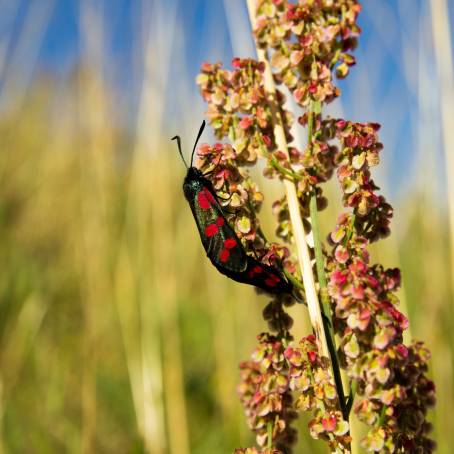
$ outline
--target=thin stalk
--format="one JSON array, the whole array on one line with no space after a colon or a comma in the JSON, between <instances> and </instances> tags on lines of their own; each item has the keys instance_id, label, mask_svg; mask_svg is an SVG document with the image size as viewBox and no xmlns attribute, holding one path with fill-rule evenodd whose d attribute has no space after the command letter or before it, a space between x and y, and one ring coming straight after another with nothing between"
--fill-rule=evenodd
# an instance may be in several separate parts
<instances>
[{"instance_id":1,"label":"thin stalk","mask_svg":"<svg viewBox=\"0 0 454 454\"><path fill-rule=\"evenodd\" d=\"M339 362L337 356L336 346L332 321L326 276L324 266L324 259L320 239L317 215L316 196L312 194L310 202L310 213L313 236L317 273L320 290L321 305L325 330L327 337L327 342L330 354L332 365L332 370L340 406L344 419L348 422L348 413L346 405L346 401L343 387Z\"/></svg>"},{"instance_id":2,"label":"thin stalk","mask_svg":"<svg viewBox=\"0 0 454 454\"><path fill-rule=\"evenodd\" d=\"M346 405L347 414L349 415L352 407L353 405L355 394L356 396L357 386L358 384L356 380L353 380L351 384L350 394L347 400Z\"/></svg>"},{"instance_id":3,"label":"thin stalk","mask_svg":"<svg viewBox=\"0 0 454 454\"><path fill-rule=\"evenodd\" d=\"M302 178L301 176L294 172L286 168L279 164L277 160L273 157L270 160L270 164L277 170L281 173L289 177L292 181L297 180L301 180Z\"/></svg>"},{"instance_id":4,"label":"thin stalk","mask_svg":"<svg viewBox=\"0 0 454 454\"><path fill-rule=\"evenodd\" d=\"M330 333L330 329L326 329L324 319L318 297L306 236L303 225L298 198L294 181L283 179L294 238L297 249L298 260L303 281L310 320L316 337L319 354L329 359L330 366L335 377L336 391L344 418L348 420L345 410L345 398L340 377L340 372L333 339ZM266 50L256 47L258 59L265 65L264 78L264 84L272 117L274 136L279 149L289 156L283 124L276 97L276 90L273 77ZM248 12L253 30L256 24L256 0L247 0ZM309 130L311 138L313 128L311 119ZM336 364L332 363L334 357ZM324 283L326 288L326 276Z\"/></svg>"},{"instance_id":5,"label":"thin stalk","mask_svg":"<svg viewBox=\"0 0 454 454\"><path fill-rule=\"evenodd\" d=\"M317 274L320 290L321 306L324 317L323 318L325 331L327 338L327 342L330 354L334 379L340 406L344 419L348 422L348 416L339 363L337 355L334 331L332 321L329 297L327 287L327 282L324 263L324 258L321 244L318 220L316 195L315 192L311 195L310 202L310 214L315 255ZM313 104L311 102L308 121L308 146L311 148L313 131Z\"/></svg>"},{"instance_id":6,"label":"thin stalk","mask_svg":"<svg viewBox=\"0 0 454 454\"><path fill-rule=\"evenodd\" d=\"M312 194L310 201L310 212L311 224L313 236L316 265L318 281L320 286L320 293L323 311L327 318L331 321L331 313L328 294L322 290L327 290L327 282L324 265L324 260L320 237L318 221L316 195Z\"/></svg>"},{"instance_id":7,"label":"thin stalk","mask_svg":"<svg viewBox=\"0 0 454 454\"><path fill-rule=\"evenodd\" d=\"M432 30L437 69L440 92L440 102L441 112L443 145L445 164L447 192L447 208L449 220L450 242L451 276L453 276L454 270L454 180L452 176L454 172L454 136L452 133L452 126L454 119L454 91L453 87L454 73L454 65L452 56L451 39L451 34L448 10L448 2L445 0L430 0L432 23Z\"/></svg>"},{"instance_id":8,"label":"thin stalk","mask_svg":"<svg viewBox=\"0 0 454 454\"><path fill-rule=\"evenodd\" d=\"M96 71L91 76L80 73L78 82L80 89L80 112L86 112L84 119L87 129L81 128L82 135L86 135L86 148L79 156L80 187L81 195L79 265L82 278L83 318L82 346L83 350L81 413L81 454L90 453L96 448L98 402L96 381L99 358L97 349L100 327L97 321L101 319L99 302L109 298L110 278L106 261L109 246L108 211L112 179L112 138L110 134L105 81L102 68L104 43L101 32L105 24L103 14L82 1L79 12L80 42L85 63Z\"/></svg>"},{"instance_id":9,"label":"thin stalk","mask_svg":"<svg viewBox=\"0 0 454 454\"><path fill-rule=\"evenodd\" d=\"M293 286L304 292L304 285L302 285L298 279L297 279L289 272L284 268L283 271L286 277L291 283Z\"/></svg>"},{"instance_id":10,"label":"thin stalk","mask_svg":"<svg viewBox=\"0 0 454 454\"><path fill-rule=\"evenodd\" d=\"M290 217L294 237L297 249L298 260L303 281L310 319L316 336L319 353L323 356L330 358L329 348L327 343L325 330L313 273L312 266L300 211L300 207L294 182L290 181L284 179L283 183L285 188L287 201L289 207ZM265 67L264 76L264 85L267 93L269 106L272 114L273 128L274 135L278 148L288 155L288 146L286 140L281 116L276 99L276 90L272 73L268 59L267 52L263 49L256 47L257 55L259 61L263 62ZM256 2L253 0L247 0L248 12L253 30L256 24Z\"/></svg>"},{"instance_id":11,"label":"thin stalk","mask_svg":"<svg viewBox=\"0 0 454 454\"><path fill-rule=\"evenodd\" d=\"M161 315L161 328L165 338L162 343L163 385L167 423L169 448L169 454L189 454L190 450L186 402L184 387L184 373L181 335L178 321L179 317L179 311L176 290L178 288L174 257L175 253L172 231L166 227L172 224L174 213L171 180L171 164L168 158L165 163L161 163L161 169L151 180L146 178L146 172L141 174L143 184L151 183L150 187L156 187L165 189L166 198L164 204L162 197L155 191L150 191L152 232L159 232L159 235L153 235L154 263L160 265L152 272L156 279L154 289L150 288L150 299L141 303L142 313L142 320L147 320L151 331L156 315L151 313L149 303L153 300L153 296L157 294L157 301L162 305L158 309ZM147 237L148 231L141 229L140 236L144 244L148 244ZM149 348L154 339L148 338L148 346L144 342L143 351ZM147 374L153 375L152 363L148 363L147 368ZM174 425L179 430L171 430ZM148 248L141 247L143 252Z\"/></svg>"},{"instance_id":12,"label":"thin stalk","mask_svg":"<svg viewBox=\"0 0 454 454\"><path fill-rule=\"evenodd\" d=\"M272 438L273 432L273 424L272 422L268 422L267 427L267 449L271 450L273 446L273 442Z\"/></svg>"},{"instance_id":13,"label":"thin stalk","mask_svg":"<svg viewBox=\"0 0 454 454\"><path fill-rule=\"evenodd\" d=\"M188 453L188 442L185 403L181 395L181 363L179 333L172 331L176 321L175 297L171 294L172 282L157 280L161 286L157 291L154 283L142 276L153 276L150 260L157 264L156 253L163 254L162 248L149 247L150 220L156 221L155 211L161 213L161 208L149 198L154 194L149 179L149 162L144 158L150 150L159 150L159 135L150 134L149 124L153 124L157 131L162 129L164 102L163 95L169 82L168 73L176 17L173 5L161 6L158 1L148 5L140 1L139 13L143 19L142 27L138 27L136 38L140 44L137 48L143 61L143 79L136 128L136 136L131 167L131 176L127 194L124 226L119 244L115 276L116 290L115 299L119 318L138 429L144 443L146 451L158 454L175 452ZM173 419L179 429L167 431L166 416ZM172 334L164 343L161 334L166 329ZM165 356L173 345L177 346L176 355ZM160 70L156 71L155 61L159 56ZM174 369L169 364L169 358L175 358ZM165 277L174 280L174 270ZM161 239L162 244L167 245L173 241ZM168 223L165 229L158 232L168 232ZM155 257L150 259L150 249Z\"/></svg>"}]
</instances>

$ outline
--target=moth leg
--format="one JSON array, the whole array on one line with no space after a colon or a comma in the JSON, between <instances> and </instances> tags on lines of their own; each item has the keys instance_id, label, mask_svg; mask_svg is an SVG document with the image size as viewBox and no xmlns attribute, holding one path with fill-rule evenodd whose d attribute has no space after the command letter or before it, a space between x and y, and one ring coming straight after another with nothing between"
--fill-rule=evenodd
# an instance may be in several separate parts
<instances>
[{"instance_id":1,"label":"moth leg","mask_svg":"<svg viewBox=\"0 0 454 454\"><path fill-rule=\"evenodd\" d=\"M238 214L234 211L230 210L223 206L222 208L222 212L225 214L232 215Z\"/></svg>"},{"instance_id":2,"label":"moth leg","mask_svg":"<svg viewBox=\"0 0 454 454\"><path fill-rule=\"evenodd\" d=\"M251 244L251 248L253 253L254 254L256 259L259 261L261 261L255 249L253 244Z\"/></svg>"},{"instance_id":3,"label":"moth leg","mask_svg":"<svg viewBox=\"0 0 454 454\"><path fill-rule=\"evenodd\" d=\"M226 215L228 215L232 216L238 213L236 213L236 212L228 210L223 209L223 213Z\"/></svg>"},{"instance_id":4,"label":"moth leg","mask_svg":"<svg viewBox=\"0 0 454 454\"><path fill-rule=\"evenodd\" d=\"M206 253L209 258L211 259L211 258L213 251L214 238L210 238L209 243L206 249Z\"/></svg>"}]
</instances>

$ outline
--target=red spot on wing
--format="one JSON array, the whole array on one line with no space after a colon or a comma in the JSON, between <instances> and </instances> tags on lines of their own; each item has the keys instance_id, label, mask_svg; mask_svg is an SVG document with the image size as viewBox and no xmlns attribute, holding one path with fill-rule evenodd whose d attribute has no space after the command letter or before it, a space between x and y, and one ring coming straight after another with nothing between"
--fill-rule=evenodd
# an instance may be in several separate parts
<instances>
[{"instance_id":1,"label":"red spot on wing","mask_svg":"<svg viewBox=\"0 0 454 454\"><path fill-rule=\"evenodd\" d=\"M259 265L255 265L248 273L248 277L250 278L254 278L257 275L262 273L263 272L263 268Z\"/></svg>"},{"instance_id":2,"label":"red spot on wing","mask_svg":"<svg viewBox=\"0 0 454 454\"><path fill-rule=\"evenodd\" d=\"M219 230L217 225L215 224L209 224L205 229L205 234L207 237L211 237L215 235Z\"/></svg>"},{"instance_id":3,"label":"red spot on wing","mask_svg":"<svg viewBox=\"0 0 454 454\"><path fill-rule=\"evenodd\" d=\"M198 204L201 209L204 210L210 209L211 205L210 201L209 200L206 195L206 191L205 190L198 192Z\"/></svg>"},{"instance_id":4,"label":"red spot on wing","mask_svg":"<svg viewBox=\"0 0 454 454\"><path fill-rule=\"evenodd\" d=\"M275 287L281 280L279 277L273 274L269 274L266 280L265 279L265 284L271 287Z\"/></svg>"},{"instance_id":5,"label":"red spot on wing","mask_svg":"<svg viewBox=\"0 0 454 454\"><path fill-rule=\"evenodd\" d=\"M276 286L276 282L272 279L271 278L267 278L265 281L265 284L270 287L274 287Z\"/></svg>"},{"instance_id":6,"label":"red spot on wing","mask_svg":"<svg viewBox=\"0 0 454 454\"><path fill-rule=\"evenodd\" d=\"M206 188L204 188L204 192L207 199L211 204L215 204L216 202L215 198L214 197L210 191Z\"/></svg>"},{"instance_id":7,"label":"red spot on wing","mask_svg":"<svg viewBox=\"0 0 454 454\"><path fill-rule=\"evenodd\" d=\"M237 243L234 238L226 238L228 239L224 240L224 245L225 249L231 249L235 247Z\"/></svg>"},{"instance_id":8,"label":"red spot on wing","mask_svg":"<svg viewBox=\"0 0 454 454\"><path fill-rule=\"evenodd\" d=\"M248 277L251 278L251 279L260 274L264 271L263 270L262 266L258 265L255 265L248 273Z\"/></svg>"},{"instance_id":9,"label":"red spot on wing","mask_svg":"<svg viewBox=\"0 0 454 454\"><path fill-rule=\"evenodd\" d=\"M216 221L216 223L219 227L224 225L225 222L223 217L221 216L219 216Z\"/></svg>"},{"instance_id":10,"label":"red spot on wing","mask_svg":"<svg viewBox=\"0 0 454 454\"><path fill-rule=\"evenodd\" d=\"M224 263L227 261L230 255L230 254L229 250L225 249L222 249L219 256L220 261Z\"/></svg>"}]
</instances>

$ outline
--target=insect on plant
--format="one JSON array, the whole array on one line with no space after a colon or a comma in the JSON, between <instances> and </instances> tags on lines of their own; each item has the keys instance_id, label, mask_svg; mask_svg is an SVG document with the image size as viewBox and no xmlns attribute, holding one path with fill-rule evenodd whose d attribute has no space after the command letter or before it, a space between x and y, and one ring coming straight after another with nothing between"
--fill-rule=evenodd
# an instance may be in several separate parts
<instances>
[{"instance_id":1,"label":"insect on plant","mask_svg":"<svg viewBox=\"0 0 454 454\"><path fill-rule=\"evenodd\" d=\"M203 132L205 124L203 120L192 151L190 165L187 165L181 150L181 138L177 135L171 139L177 141L179 153L187 169L187 173L183 185L183 191L192 211L206 254L218 271L233 280L258 287L267 292L275 294L282 293L292 293L293 286L286 278L282 272L275 267L267 265L248 255L240 240L226 218L213 185L207 177L209 173L204 174L197 168L193 166L193 159L197 144Z\"/></svg>"}]
</instances>

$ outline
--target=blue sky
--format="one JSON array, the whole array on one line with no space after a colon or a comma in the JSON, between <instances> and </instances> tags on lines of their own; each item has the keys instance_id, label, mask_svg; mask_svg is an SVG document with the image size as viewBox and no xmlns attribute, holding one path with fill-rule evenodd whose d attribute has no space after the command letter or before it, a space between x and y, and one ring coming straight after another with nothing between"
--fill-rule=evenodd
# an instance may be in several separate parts
<instances>
[{"instance_id":1,"label":"blue sky","mask_svg":"<svg viewBox=\"0 0 454 454\"><path fill-rule=\"evenodd\" d=\"M36 61L30 69L29 79L40 72L52 73L63 79L80 61L84 49L81 45L80 22L81 5L89 5L103 17L104 62L105 78L118 90L123 111L122 120L133 126L140 96L143 67L139 46L143 32L149 33L156 42L155 55L157 73L163 60L162 46L171 41L170 60L162 77L165 81L165 96L164 129L173 131L183 124L192 128L192 121L198 123L205 108L194 83L200 63L205 60L221 60L228 66L234 55L249 56L253 51L252 40L248 34L248 23L243 0L97 0L19 0L11 2L0 0L0 37L9 36L6 66L11 62L32 15L48 5L49 12L42 40L37 46ZM403 165L410 168L415 161L420 144L419 131L421 127L421 101L418 95L420 77L434 81L433 60L430 30L426 29L431 20L428 11L428 0L401 0L386 2L382 0L368 0L363 2L360 24L363 30L356 56L358 63L349 77L340 83L343 92L341 102L332 107L337 114L341 108L346 118L362 121L375 121L383 124L382 137L390 157L386 163L390 177L395 181L400 178ZM436 106L429 107L431 113L425 112L424 117L432 122L425 126L432 136L428 142L435 148L440 148L439 120ZM426 60L418 62L412 52L420 55L424 47ZM435 82L433 92L427 95L428 100L439 97ZM191 105L189 116L183 106ZM230 5L227 15L224 4Z\"/></svg>"}]
</instances>

